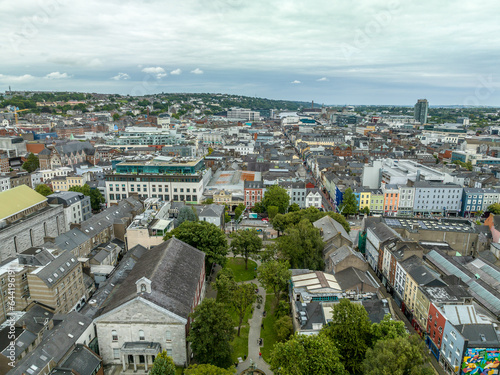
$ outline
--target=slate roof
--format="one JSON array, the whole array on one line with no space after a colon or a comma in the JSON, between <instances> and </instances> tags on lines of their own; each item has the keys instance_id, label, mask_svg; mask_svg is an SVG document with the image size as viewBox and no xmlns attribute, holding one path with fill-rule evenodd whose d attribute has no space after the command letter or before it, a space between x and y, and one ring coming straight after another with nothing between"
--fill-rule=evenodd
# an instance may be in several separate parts
<instances>
[{"instance_id":1,"label":"slate roof","mask_svg":"<svg viewBox=\"0 0 500 375\"><path fill-rule=\"evenodd\" d=\"M313 223L314 227L315 227L323 231L323 241L328 242L331 238L335 237L339 233L347 240L352 243L352 241L349 235L346 231L342 225L332 218L327 215L322 218L318 220Z\"/></svg>"},{"instance_id":2,"label":"slate roof","mask_svg":"<svg viewBox=\"0 0 500 375\"><path fill-rule=\"evenodd\" d=\"M500 348L500 343L495 330L492 324L465 324L455 326L457 329L465 338L469 340L467 346L470 348L478 347L481 348Z\"/></svg>"},{"instance_id":3,"label":"slate roof","mask_svg":"<svg viewBox=\"0 0 500 375\"><path fill-rule=\"evenodd\" d=\"M65 315L62 315L60 321L55 324L53 329L45 332L44 336L42 341L36 349L25 356L22 360L18 362L15 368L8 372L8 375L20 375L25 374L36 375L51 361L58 363L66 354L70 348L74 345L76 341L92 323L92 319L86 317L75 311L73 311ZM39 371L28 372L28 369L33 369L34 365Z\"/></svg>"},{"instance_id":4,"label":"slate roof","mask_svg":"<svg viewBox=\"0 0 500 375\"><path fill-rule=\"evenodd\" d=\"M79 229L78 228L74 228L69 231L60 235L54 239L54 244L61 250L67 251L71 251L83 244L89 240L89 236L88 236Z\"/></svg>"},{"instance_id":5,"label":"slate roof","mask_svg":"<svg viewBox=\"0 0 500 375\"><path fill-rule=\"evenodd\" d=\"M101 361L99 357L93 352L88 348L81 344L77 344L69 356L60 364L56 370L64 370L68 369L76 371L77 374L82 375L93 375L96 368L100 365ZM58 374L60 372L55 372Z\"/></svg>"},{"instance_id":6,"label":"slate roof","mask_svg":"<svg viewBox=\"0 0 500 375\"><path fill-rule=\"evenodd\" d=\"M420 265L413 268L408 272L410 276L414 279L417 284L423 286L445 286L446 284L440 280L440 274L432 270L428 267L424 265Z\"/></svg>"},{"instance_id":7,"label":"slate roof","mask_svg":"<svg viewBox=\"0 0 500 375\"><path fill-rule=\"evenodd\" d=\"M346 258L351 255L353 255L357 257L363 262L365 262L365 260L361 254L361 253L354 251L350 246L344 245L343 245L330 255L330 259L331 259L333 264L336 265L342 261Z\"/></svg>"},{"instance_id":8,"label":"slate roof","mask_svg":"<svg viewBox=\"0 0 500 375\"><path fill-rule=\"evenodd\" d=\"M382 222L380 222L373 227L372 230L379 240L382 243L392 238L401 238L400 235L391 228L386 224Z\"/></svg>"},{"instance_id":9,"label":"slate roof","mask_svg":"<svg viewBox=\"0 0 500 375\"><path fill-rule=\"evenodd\" d=\"M182 317L187 319L191 309L199 281L201 272L204 266L205 254L199 250L179 240L174 237L151 249L143 255L112 297L104 309L103 314L113 310L138 296L136 282L144 276L151 281L151 293L140 293L141 297Z\"/></svg>"},{"instance_id":10,"label":"slate roof","mask_svg":"<svg viewBox=\"0 0 500 375\"><path fill-rule=\"evenodd\" d=\"M44 266L32 272L32 274L36 274L46 285L50 287L55 284L60 280L65 277L75 269L80 264L76 258L72 253L68 252L64 252L56 258L51 262Z\"/></svg>"},{"instance_id":11,"label":"slate roof","mask_svg":"<svg viewBox=\"0 0 500 375\"><path fill-rule=\"evenodd\" d=\"M339 272L335 273L335 277L342 290L343 291L352 290L352 288L359 284L363 285L367 285L367 290L361 290L358 292L375 292L379 287L378 283L374 279L369 277L366 272L365 272L353 267L349 267Z\"/></svg>"}]
</instances>

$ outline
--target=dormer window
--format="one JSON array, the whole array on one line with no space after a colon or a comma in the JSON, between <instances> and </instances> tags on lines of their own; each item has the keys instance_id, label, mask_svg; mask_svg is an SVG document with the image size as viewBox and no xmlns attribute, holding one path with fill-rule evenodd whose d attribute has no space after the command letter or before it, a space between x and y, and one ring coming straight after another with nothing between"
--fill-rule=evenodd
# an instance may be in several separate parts
<instances>
[{"instance_id":1,"label":"dormer window","mask_svg":"<svg viewBox=\"0 0 500 375\"><path fill-rule=\"evenodd\" d=\"M145 277L143 277L136 281L137 293L137 294L146 293L151 293L151 280Z\"/></svg>"}]
</instances>

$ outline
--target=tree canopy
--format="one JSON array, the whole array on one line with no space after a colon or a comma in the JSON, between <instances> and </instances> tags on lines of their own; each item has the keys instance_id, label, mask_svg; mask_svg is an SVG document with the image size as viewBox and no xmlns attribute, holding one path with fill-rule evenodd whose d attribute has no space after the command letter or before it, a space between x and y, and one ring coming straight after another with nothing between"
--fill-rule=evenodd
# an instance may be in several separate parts
<instances>
[{"instance_id":1,"label":"tree canopy","mask_svg":"<svg viewBox=\"0 0 500 375\"><path fill-rule=\"evenodd\" d=\"M239 338L240 332L242 323L245 315L247 311L257 300L257 295L256 293L257 285L253 283L243 283L237 285L232 294L231 298L231 302L233 307L236 311L238 316L238 325L237 334Z\"/></svg>"},{"instance_id":2,"label":"tree canopy","mask_svg":"<svg viewBox=\"0 0 500 375\"><path fill-rule=\"evenodd\" d=\"M489 206L488 206L487 210L495 215L499 215L500 213L500 203L495 203Z\"/></svg>"},{"instance_id":3,"label":"tree canopy","mask_svg":"<svg viewBox=\"0 0 500 375\"><path fill-rule=\"evenodd\" d=\"M371 326L371 337L372 342L376 342L381 340L392 339L399 337L409 337L406 331L404 322L392 320L391 315L387 314L380 323L373 323Z\"/></svg>"},{"instance_id":4,"label":"tree canopy","mask_svg":"<svg viewBox=\"0 0 500 375\"><path fill-rule=\"evenodd\" d=\"M192 364L188 368L184 370L184 375L234 375L236 372L236 368L232 367L228 369L221 368L213 365L207 364Z\"/></svg>"},{"instance_id":5,"label":"tree canopy","mask_svg":"<svg viewBox=\"0 0 500 375\"><path fill-rule=\"evenodd\" d=\"M357 213L358 211L358 203L356 197L351 188L347 188L344 193L342 202L339 208L339 212L340 212L344 215L353 215Z\"/></svg>"},{"instance_id":6,"label":"tree canopy","mask_svg":"<svg viewBox=\"0 0 500 375\"><path fill-rule=\"evenodd\" d=\"M418 335L413 335L408 338L404 337L399 337L378 341L373 348L369 348L366 353L366 359L363 361L364 375L383 375L387 374L396 375L431 375L435 372L425 365L428 361L425 344Z\"/></svg>"},{"instance_id":7,"label":"tree canopy","mask_svg":"<svg viewBox=\"0 0 500 375\"><path fill-rule=\"evenodd\" d=\"M226 256L228 252L228 246L226 237L221 229L214 224L203 221L199 222L185 221L180 226L169 232L164 237L165 241L174 236L178 239L202 251L206 254L207 270L214 262L223 266L226 262Z\"/></svg>"},{"instance_id":8,"label":"tree canopy","mask_svg":"<svg viewBox=\"0 0 500 375\"><path fill-rule=\"evenodd\" d=\"M286 189L278 185L273 185L266 189L262 202L263 207L267 210L269 206L274 206L278 207L278 211L283 214L285 213L289 205L290 198L288 194Z\"/></svg>"},{"instance_id":9,"label":"tree canopy","mask_svg":"<svg viewBox=\"0 0 500 375\"><path fill-rule=\"evenodd\" d=\"M151 367L150 374L153 375L175 375L176 369L173 359L167 355L166 351L162 351L155 357L152 368Z\"/></svg>"},{"instance_id":10,"label":"tree canopy","mask_svg":"<svg viewBox=\"0 0 500 375\"><path fill-rule=\"evenodd\" d=\"M234 337L234 332L233 321L224 304L219 303L210 298L205 298L195 309L190 315L193 320L188 338L196 360L200 363L205 364L209 364L223 368L227 368L232 365L231 356L231 343Z\"/></svg>"},{"instance_id":11,"label":"tree canopy","mask_svg":"<svg viewBox=\"0 0 500 375\"><path fill-rule=\"evenodd\" d=\"M314 227L309 220L304 219L297 224L289 226L285 231L285 235L278 238L277 243L278 252L290 263L291 268L299 268L315 270L324 270L324 262L323 255L324 243L321 237L319 229Z\"/></svg>"},{"instance_id":12,"label":"tree canopy","mask_svg":"<svg viewBox=\"0 0 500 375\"><path fill-rule=\"evenodd\" d=\"M85 195L90 197L91 204L92 210L97 211L101 209L101 204L105 202L105 199L101 193L98 189L91 189L89 185L87 184L82 185L84 186L74 186L69 189L69 191L79 192Z\"/></svg>"},{"instance_id":13,"label":"tree canopy","mask_svg":"<svg viewBox=\"0 0 500 375\"><path fill-rule=\"evenodd\" d=\"M262 240L255 229L248 230L240 230L232 233L231 238L231 243L230 248L234 255L240 255L244 258L245 262L245 270L249 269L248 268L248 259L257 257L259 252L262 247Z\"/></svg>"},{"instance_id":14,"label":"tree canopy","mask_svg":"<svg viewBox=\"0 0 500 375\"><path fill-rule=\"evenodd\" d=\"M52 194L53 193L52 189L48 186L44 184L40 184L36 186L35 191L44 196L47 196Z\"/></svg>"},{"instance_id":15,"label":"tree canopy","mask_svg":"<svg viewBox=\"0 0 500 375\"><path fill-rule=\"evenodd\" d=\"M332 320L329 325L324 328L324 332L334 343L342 355L342 361L347 371L351 374L363 374L363 361L367 350L371 345L371 322L365 309L362 304L353 303L347 299L343 299L333 307Z\"/></svg>"},{"instance_id":16,"label":"tree canopy","mask_svg":"<svg viewBox=\"0 0 500 375\"><path fill-rule=\"evenodd\" d=\"M34 171L39 168L39 157L32 153L30 153L25 161L22 166L23 169L30 173Z\"/></svg>"},{"instance_id":17,"label":"tree canopy","mask_svg":"<svg viewBox=\"0 0 500 375\"><path fill-rule=\"evenodd\" d=\"M275 299L277 302L282 291L286 292L288 283L291 277L290 265L289 265L288 261L282 261L271 259L261 264L258 268L258 280L266 289L271 288L273 289Z\"/></svg>"},{"instance_id":18,"label":"tree canopy","mask_svg":"<svg viewBox=\"0 0 500 375\"><path fill-rule=\"evenodd\" d=\"M284 215L278 213L273 219L272 224L274 229L281 233L285 231L287 227L298 224L301 220L306 219L313 223L318 220L325 216L329 216L341 224L348 233L350 232L350 227L347 221L343 215L331 211L327 212L323 212L319 211L316 207L311 207L298 211L290 212Z\"/></svg>"},{"instance_id":19,"label":"tree canopy","mask_svg":"<svg viewBox=\"0 0 500 375\"><path fill-rule=\"evenodd\" d=\"M271 370L277 375L348 375L340 360L338 351L333 342L324 335L320 333L319 335L303 335L295 334L292 338L285 342L281 343L276 343L271 353L270 364Z\"/></svg>"},{"instance_id":20,"label":"tree canopy","mask_svg":"<svg viewBox=\"0 0 500 375\"><path fill-rule=\"evenodd\" d=\"M185 221L198 221L198 216L197 216L195 208L193 206L189 207L190 206L183 206L179 211L178 217L176 218L175 222L176 226L182 225L181 224Z\"/></svg>"},{"instance_id":21,"label":"tree canopy","mask_svg":"<svg viewBox=\"0 0 500 375\"><path fill-rule=\"evenodd\" d=\"M234 218L236 222L238 219L239 221L240 217L246 208L246 206L242 203L241 203L236 207L235 212L235 214Z\"/></svg>"}]
</instances>

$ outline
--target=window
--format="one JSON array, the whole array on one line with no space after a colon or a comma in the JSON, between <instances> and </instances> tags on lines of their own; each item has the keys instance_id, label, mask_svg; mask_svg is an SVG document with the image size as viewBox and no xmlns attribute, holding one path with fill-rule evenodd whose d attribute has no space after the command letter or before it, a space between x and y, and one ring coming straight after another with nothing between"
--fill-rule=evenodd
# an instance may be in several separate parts
<instances>
[{"instance_id":1,"label":"window","mask_svg":"<svg viewBox=\"0 0 500 375\"><path fill-rule=\"evenodd\" d=\"M113 355L114 359L120 359L120 349L118 348L113 348Z\"/></svg>"},{"instance_id":2,"label":"window","mask_svg":"<svg viewBox=\"0 0 500 375\"><path fill-rule=\"evenodd\" d=\"M170 357L172 357L172 349L167 349L167 355Z\"/></svg>"},{"instance_id":3,"label":"window","mask_svg":"<svg viewBox=\"0 0 500 375\"><path fill-rule=\"evenodd\" d=\"M139 340L144 341L145 339L144 332L143 330L139 330Z\"/></svg>"},{"instance_id":4,"label":"window","mask_svg":"<svg viewBox=\"0 0 500 375\"><path fill-rule=\"evenodd\" d=\"M166 341L171 341L172 339L171 335L171 331L167 330L169 331L166 331L165 335L166 339Z\"/></svg>"},{"instance_id":5,"label":"window","mask_svg":"<svg viewBox=\"0 0 500 375\"><path fill-rule=\"evenodd\" d=\"M112 330L112 341L118 341L118 337L117 332L116 330Z\"/></svg>"}]
</instances>

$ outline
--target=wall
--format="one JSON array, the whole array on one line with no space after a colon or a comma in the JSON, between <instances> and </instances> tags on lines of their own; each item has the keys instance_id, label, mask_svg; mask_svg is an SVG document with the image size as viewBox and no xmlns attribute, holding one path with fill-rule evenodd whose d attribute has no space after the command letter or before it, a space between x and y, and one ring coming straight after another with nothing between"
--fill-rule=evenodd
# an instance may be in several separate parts
<instances>
[{"instance_id":1,"label":"wall","mask_svg":"<svg viewBox=\"0 0 500 375\"><path fill-rule=\"evenodd\" d=\"M182 322L167 314L161 312L156 308L144 302L133 300L133 301L114 310L96 319L96 323L97 335L99 339L99 349L104 364L121 364L121 360L113 358L113 348L121 348L125 342L132 342L139 341L139 329L144 331L145 341L161 343L161 350L172 349L172 357L176 365L182 366L187 362L186 339L186 333L185 326ZM112 330L117 330L118 341L112 341ZM167 331L169 331L171 336L171 340L167 340Z\"/></svg>"},{"instance_id":2,"label":"wall","mask_svg":"<svg viewBox=\"0 0 500 375\"><path fill-rule=\"evenodd\" d=\"M56 237L65 232L65 220L62 205L45 209L31 217L23 219L23 220L10 225L0 231L0 244L3 244L0 248L0 261L4 261L7 257L12 256L33 246L40 246L45 242L43 237ZM31 241L30 233L33 237Z\"/></svg>"},{"instance_id":3,"label":"wall","mask_svg":"<svg viewBox=\"0 0 500 375\"><path fill-rule=\"evenodd\" d=\"M461 374L467 374L471 373L478 374L493 374L498 373L499 364L500 360L500 348L469 348L465 351L463 361L461 367Z\"/></svg>"}]
</instances>

